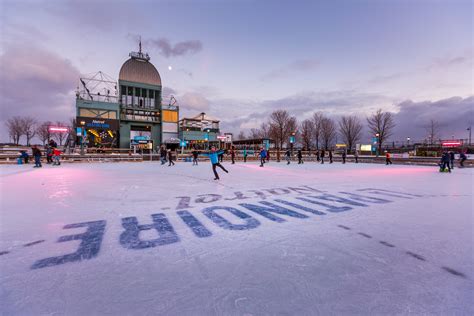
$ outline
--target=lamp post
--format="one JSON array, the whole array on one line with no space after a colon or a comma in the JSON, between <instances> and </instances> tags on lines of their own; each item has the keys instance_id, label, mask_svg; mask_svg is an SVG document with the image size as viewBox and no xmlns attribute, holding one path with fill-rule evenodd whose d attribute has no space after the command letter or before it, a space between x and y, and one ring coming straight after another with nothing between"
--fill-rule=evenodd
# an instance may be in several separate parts
<instances>
[{"instance_id":1,"label":"lamp post","mask_svg":"<svg viewBox=\"0 0 474 316\"><path fill-rule=\"evenodd\" d=\"M471 133L472 127L471 126L468 128L467 129L469 132L469 138L468 143L470 147L471 145Z\"/></svg>"},{"instance_id":2,"label":"lamp post","mask_svg":"<svg viewBox=\"0 0 474 316\"><path fill-rule=\"evenodd\" d=\"M293 156L293 148L295 140L295 132L292 132L290 139L290 146L291 156Z\"/></svg>"},{"instance_id":3,"label":"lamp post","mask_svg":"<svg viewBox=\"0 0 474 316\"><path fill-rule=\"evenodd\" d=\"M410 137L407 137L407 147L409 147Z\"/></svg>"},{"instance_id":4,"label":"lamp post","mask_svg":"<svg viewBox=\"0 0 474 316\"><path fill-rule=\"evenodd\" d=\"M378 133L375 134L376 140L376 154L377 158L379 156L379 152L381 148L380 149L379 138L380 134Z\"/></svg>"}]
</instances>

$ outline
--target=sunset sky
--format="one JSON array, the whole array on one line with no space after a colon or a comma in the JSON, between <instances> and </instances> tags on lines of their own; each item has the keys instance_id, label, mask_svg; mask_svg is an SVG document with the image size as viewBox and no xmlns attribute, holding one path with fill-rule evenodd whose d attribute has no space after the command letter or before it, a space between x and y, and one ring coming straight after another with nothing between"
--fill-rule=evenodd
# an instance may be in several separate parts
<instances>
[{"instance_id":1,"label":"sunset sky","mask_svg":"<svg viewBox=\"0 0 474 316\"><path fill-rule=\"evenodd\" d=\"M0 87L1 117L0 142L9 140L4 127L5 120L14 115L30 115L42 120L67 120L75 114L74 93L81 75L101 71L117 79L120 68L130 52L138 49L137 38L141 35L143 47L160 73L165 92L175 94L181 107L181 115L193 115L203 111L222 120L221 130L235 133L258 126L274 109L286 109L300 120L310 117L314 111L321 111L337 119L342 114L356 114L363 119L378 108L396 112L397 127L394 139L421 139L426 136L425 127L431 118L440 121L442 138L468 138L466 129L472 122L473 94L473 1L278 1L130 1L46 1L0 0ZM371 137L365 132L364 139Z\"/></svg>"}]
</instances>

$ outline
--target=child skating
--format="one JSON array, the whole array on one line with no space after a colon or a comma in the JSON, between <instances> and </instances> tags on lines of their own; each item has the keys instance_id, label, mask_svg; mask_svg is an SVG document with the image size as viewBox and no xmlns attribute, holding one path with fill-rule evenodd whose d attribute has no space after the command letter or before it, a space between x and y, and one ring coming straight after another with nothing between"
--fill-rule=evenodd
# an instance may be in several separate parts
<instances>
[{"instance_id":1,"label":"child skating","mask_svg":"<svg viewBox=\"0 0 474 316\"><path fill-rule=\"evenodd\" d=\"M219 156L223 154L225 152L222 150L217 151L214 145L211 148L211 152L209 153L202 153L202 155L207 156L209 157L211 162L213 171L215 176L215 179L213 180L218 180L220 179L218 174L216 170L216 167L220 167L224 172L228 173L228 169L227 171L219 162Z\"/></svg>"}]
</instances>

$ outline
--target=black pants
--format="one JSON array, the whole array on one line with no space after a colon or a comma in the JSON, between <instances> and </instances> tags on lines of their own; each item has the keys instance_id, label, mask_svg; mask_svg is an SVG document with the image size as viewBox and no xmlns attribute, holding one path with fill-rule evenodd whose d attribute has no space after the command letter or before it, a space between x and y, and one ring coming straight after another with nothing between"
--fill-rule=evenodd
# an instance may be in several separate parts
<instances>
[{"instance_id":1,"label":"black pants","mask_svg":"<svg viewBox=\"0 0 474 316\"><path fill-rule=\"evenodd\" d=\"M233 155L231 156L232 164L235 164L235 156Z\"/></svg>"},{"instance_id":2,"label":"black pants","mask_svg":"<svg viewBox=\"0 0 474 316\"><path fill-rule=\"evenodd\" d=\"M450 159L450 168L453 169L454 167L454 160L452 159Z\"/></svg>"},{"instance_id":3,"label":"black pants","mask_svg":"<svg viewBox=\"0 0 474 316\"><path fill-rule=\"evenodd\" d=\"M449 172L451 172L450 163L448 162L443 162L441 166L441 169L444 170L446 169L447 166Z\"/></svg>"},{"instance_id":4,"label":"black pants","mask_svg":"<svg viewBox=\"0 0 474 316\"><path fill-rule=\"evenodd\" d=\"M465 162L466 158L461 158L460 162L460 166L463 167L464 167L464 160Z\"/></svg>"},{"instance_id":5,"label":"black pants","mask_svg":"<svg viewBox=\"0 0 474 316\"><path fill-rule=\"evenodd\" d=\"M265 162L265 158L263 157L261 157L260 162L261 160L261 165L260 165L262 168Z\"/></svg>"},{"instance_id":6,"label":"black pants","mask_svg":"<svg viewBox=\"0 0 474 316\"><path fill-rule=\"evenodd\" d=\"M301 157L298 157L298 164L303 164L303 161Z\"/></svg>"},{"instance_id":7,"label":"black pants","mask_svg":"<svg viewBox=\"0 0 474 316\"><path fill-rule=\"evenodd\" d=\"M324 157L321 157L321 164L324 164Z\"/></svg>"},{"instance_id":8,"label":"black pants","mask_svg":"<svg viewBox=\"0 0 474 316\"><path fill-rule=\"evenodd\" d=\"M328 158L330 159L330 163L333 163L333 158L332 157Z\"/></svg>"},{"instance_id":9,"label":"black pants","mask_svg":"<svg viewBox=\"0 0 474 316\"><path fill-rule=\"evenodd\" d=\"M355 157L355 163L358 163L358 157Z\"/></svg>"},{"instance_id":10,"label":"black pants","mask_svg":"<svg viewBox=\"0 0 474 316\"><path fill-rule=\"evenodd\" d=\"M212 168L216 179L219 179L219 176L216 170L216 167L220 167L223 171L228 172L219 162L218 163L212 164Z\"/></svg>"},{"instance_id":11,"label":"black pants","mask_svg":"<svg viewBox=\"0 0 474 316\"><path fill-rule=\"evenodd\" d=\"M198 161L197 157L194 157L193 160L193 165L198 165Z\"/></svg>"},{"instance_id":12,"label":"black pants","mask_svg":"<svg viewBox=\"0 0 474 316\"><path fill-rule=\"evenodd\" d=\"M392 162L390 158L386 158L386 165L389 165L390 164L391 166Z\"/></svg>"},{"instance_id":13,"label":"black pants","mask_svg":"<svg viewBox=\"0 0 474 316\"><path fill-rule=\"evenodd\" d=\"M172 159L173 158L169 158L169 166L174 165L175 165L175 164Z\"/></svg>"},{"instance_id":14,"label":"black pants","mask_svg":"<svg viewBox=\"0 0 474 316\"><path fill-rule=\"evenodd\" d=\"M248 161L247 160L247 155L244 155L244 162Z\"/></svg>"},{"instance_id":15,"label":"black pants","mask_svg":"<svg viewBox=\"0 0 474 316\"><path fill-rule=\"evenodd\" d=\"M343 160L343 164L347 163L346 162L346 158L344 157L341 159Z\"/></svg>"}]
</instances>

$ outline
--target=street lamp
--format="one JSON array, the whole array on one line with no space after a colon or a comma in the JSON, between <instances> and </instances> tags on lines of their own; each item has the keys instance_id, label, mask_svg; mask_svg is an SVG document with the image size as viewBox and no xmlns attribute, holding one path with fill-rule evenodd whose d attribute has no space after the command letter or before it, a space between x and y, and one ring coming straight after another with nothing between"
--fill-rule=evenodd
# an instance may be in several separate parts
<instances>
[{"instance_id":1,"label":"street lamp","mask_svg":"<svg viewBox=\"0 0 474 316\"><path fill-rule=\"evenodd\" d=\"M380 142L379 144L379 139L380 133L376 133L375 135L376 139L376 155L378 158L379 154L379 147L381 150Z\"/></svg>"},{"instance_id":2,"label":"street lamp","mask_svg":"<svg viewBox=\"0 0 474 316\"><path fill-rule=\"evenodd\" d=\"M469 132L469 142L468 140L469 147L471 144L471 133L472 127L471 126L468 128L467 129Z\"/></svg>"},{"instance_id":3,"label":"street lamp","mask_svg":"<svg viewBox=\"0 0 474 316\"><path fill-rule=\"evenodd\" d=\"M411 137L407 137L407 148L409 146L410 138Z\"/></svg>"}]
</instances>

